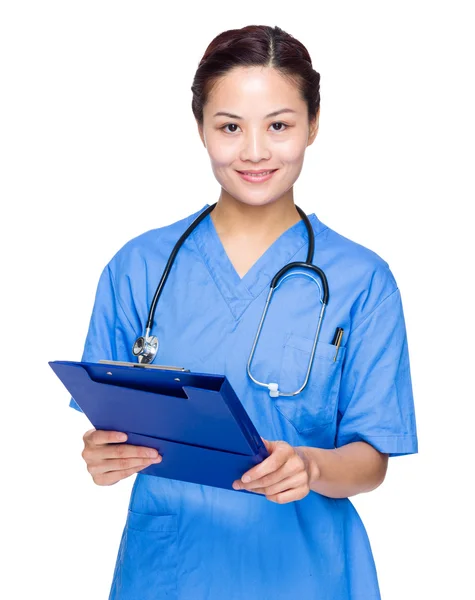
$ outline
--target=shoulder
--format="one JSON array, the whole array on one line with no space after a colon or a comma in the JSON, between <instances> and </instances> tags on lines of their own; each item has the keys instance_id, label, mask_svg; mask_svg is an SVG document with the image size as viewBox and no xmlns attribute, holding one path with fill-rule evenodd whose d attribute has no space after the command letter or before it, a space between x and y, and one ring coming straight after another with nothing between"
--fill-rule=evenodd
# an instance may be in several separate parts
<instances>
[{"instance_id":1,"label":"shoulder","mask_svg":"<svg viewBox=\"0 0 475 600\"><path fill-rule=\"evenodd\" d=\"M132 264L140 263L144 264L148 262L153 255L154 261L162 262L167 260L175 244L191 223L208 205L204 205L201 209L186 217L170 224L157 228L151 229L127 241L113 256L108 264L109 267L113 273L117 272L121 273L128 272Z\"/></svg>"},{"instance_id":2,"label":"shoulder","mask_svg":"<svg viewBox=\"0 0 475 600\"><path fill-rule=\"evenodd\" d=\"M397 282L388 262L380 254L364 245L343 235L314 218L313 224L316 237L315 258L314 263L320 266L320 260L324 264L323 268L329 279L330 294L332 289L340 294L346 294L353 301L353 309L361 316L369 313L376 308L379 304L398 290Z\"/></svg>"}]
</instances>

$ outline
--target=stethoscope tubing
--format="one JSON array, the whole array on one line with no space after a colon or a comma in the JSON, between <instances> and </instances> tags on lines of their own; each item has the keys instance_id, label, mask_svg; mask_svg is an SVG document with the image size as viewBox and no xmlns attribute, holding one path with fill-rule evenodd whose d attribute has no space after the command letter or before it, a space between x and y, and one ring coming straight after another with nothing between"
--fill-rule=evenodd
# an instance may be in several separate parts
<instances>
[{"instance_id":1,"label":"stethoscope tubing","mask_svg":"<svg viewBox=\"0 0 475 600\"><path fill-rule=\"evenodd\" d=\"M192 232L212 211L218 203L213 203L195 219L181 236L175 245L169 257L156 290L150 306L149 313L146 325L146 331L149 333L153 325L154 318L157 304L169 275L177 254L182 245ZM323 271L312 263L314 254L315 238L311 225L306 214L300 207L296 206L296 208L304 222L308 233L308 248L307 257L305 262L300 262L290 263L282 268L273 278L271 284L271 288L275 288L281 277L291 269L295 267L308 268L317 273L321 279L323 287L323 303L328 305L329 291L327 279Z\"/></svg>"},{"instance_id":2,"label":"stethoscope tubing","mask_svg":"<svg viewBox=\"0 0 475 600\"><path fill-rule=\"evenodd\" d=\"M184 242L201 221L214 209L217 203L212 204L196 218L181 236L175 245L170 255L155 293L150 306L149 313L146 326L146 330L151 330L153 323L157 304L169 275L172 266L179 250Z\"/></svg>"},{"instance_id":3,"label":"stethoscope tubing","mask_svg":"<svg viewBox=\"0 0 475 600\"><path fill-rule=\"evenodd\" d=\"M247 365L247 372L250 378L255 384L267 388L271 397L284 396L295 396L303 390L308 382L322 323L324 312L329 299L329 289L326 276L322 269L312 264L315 246L315 238L313 229L307 216L299 207L295 206L307 229L308 245L307 257L305 262L293 262L286 265L277 272L272 279L266 303L256 333ZM274 292L280 284L287 278L297 274L288 272L297 268L304 270L297 273L308 277L319 287L322 306L320 312L310 358L303 385L296 392L280 392L277 383L268 383L260 382L251 375L251 364L264 321ZM139 337L134 344L133 352L141 363L147 364L153 361L158 350L158 338L151 336L151 329L153 325L156 308L178 252L185 241L196 227L210 214L218 203L214 203L202 212L189 226L176 243L169 257L152 300L149 310L144 337ZM309 271L317 274L323 286L323 292L317 279L311 275Z\"/></svg>"}]
</instances>

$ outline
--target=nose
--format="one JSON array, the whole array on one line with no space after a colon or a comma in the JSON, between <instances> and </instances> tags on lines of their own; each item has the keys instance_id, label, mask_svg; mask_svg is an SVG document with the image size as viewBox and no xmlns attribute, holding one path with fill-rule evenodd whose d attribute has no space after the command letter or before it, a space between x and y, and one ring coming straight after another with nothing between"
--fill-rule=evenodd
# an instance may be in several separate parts
<instances>
[{"instance_id":1,"label":"nose","mask_svg":"<svg viewBox=\"0 0 475 600\"><path fill-rule=\"evenodd\" d=\"M242 162L247 160L258 163L263 160L267 160L270 158L271 154L269 146L269 141L266 135L266 132L256 128L257 129L248 129L242 137L242 147L240 151L239 158Z\"/></svg>"}]
</instances>

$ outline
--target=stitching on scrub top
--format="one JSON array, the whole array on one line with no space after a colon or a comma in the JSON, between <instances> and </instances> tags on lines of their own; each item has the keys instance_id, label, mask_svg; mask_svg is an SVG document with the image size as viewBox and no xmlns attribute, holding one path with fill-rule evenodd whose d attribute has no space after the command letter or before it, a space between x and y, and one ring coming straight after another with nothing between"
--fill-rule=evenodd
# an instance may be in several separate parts
<instances>
[{"instance_id":1,"label":"stitching on scrub top","mask_svg":"<svg viewBox=\"0 0 475 600\"><path fill-rule=\"evenodd\" d=\"M114 275L109 265L107 267L109 271L115 297L117 300L117 302L122 311L131 330L134 335L135 335L135 330L124 308L121 300L117 292L117 289Z\"/></svg>"},{"instance_id":2,"label":"stitching on scrub top","mask_svg":"<svg viewBox=\"0 0 475 600\"><path fill-rule=\"evenodd\" d=\"M284 347L287 347L295 349L309 355L311 354L311 350L305 350L298 346L288 342L284 343ZM314 356L315 359L317 357L329 360L331 362L333 362L333 357L328 354L319 353L316 349ZM346 346L340 346L340 348L335 364L338 363L346 352ZM304 338L307 339L309 338Z\"/></svg>"},{"instance_id":3,"label":"stitching on scrub top","mask_svg":"<svg viewBox=\"0 0 475 600\"><path fill-rule=\"evenodd\" d=\"M245 309L242 312L239 318L242 318L245 313L254 302L260 296L265 292L269 294L269 288L270 288L269 284L263 286L263 287L257 295L255 295L245 286L250 295L252 299L247 305ZM292 260L298 253L306 244L306 240L296 251L294 254L289 257L288 262L292 262Z\"/></svg>"},{"instance_id":4,"label":"stitching on scrub top","mask_svg":"<svg viewBox=\"0 0 475 600\"><path fill-rule=\"evenodd\" d=\"M252 298L252 299L241 314L240 318L242 317L254 301L261 296L263 292L269 291L269 285L265 285L259 293L255 296L248 290ZM295 257L308 242L306 239L302 244L294 253L294 254L289 257L288 262L292 262ZM315 234L315 230L313 226L312 227L316 239L320 234L329 229L327 225L326 227L319 232L320 233Z\"/></svg>"},{"instance_id":5,"label":"stitching on scrub top","mask_svg":"<svg viewBox=\"0 0 475 600\"><path fill-rule=\"evenodd\" d=\"M306 239L292 255L288 258L288 263L293 262L292 258L293 259L307 243ZM261 291L256 296L250 292L249 292L254 300L262 294L262 292L266 290L269 291L269 285L265 285ZM271 279L272 281L272 276Z\"/></svg>"},{"instance_id":6,"label":"stitching on scrub top","mask_svg":"<svg viewBox=\"0 0 475 600\"><path fill-rule=\"evenodd\" d=\"M394 291L378 303L378 305L357 325L353 328L352 327L350 334L348 335L352 335L368 318L372 316L379 307L390 298L397 292L399 291L399 290L398 286Z\"/></svg>"},{"instance_id":7,"label":"stitching on scrub top","mask_svg":"<svg viewBox=\"0 0 475 600\"><path fill-rule=\"evenodd\" d=\"M288 263L292 262L295 257L308 242L306 238L301 245L297 249L288 259ZM255 296L250 292L251 296L255 299L259 297L263 292L269 289L269 286L265 285L262 290ZM327 227L321 231L317 234L316 233L315 238L325 231L325 230L329 228ZM312 228L315 235L315 231L312 225Z\"/></svg>"},{"instance_id":8,"label":"stitching on scrub top","mask_svg":"<svg viewBox=\"0 0 475 600\"><path fill-rule=\"evenodd\" d=\"M210 268L208 261L201 251L195 236L196 235L192 235L196 232L192 232L191 237L196 246L198 251L198 255L200 259L203 263L208 271L210 276L216 287L216 288L222 297L225 304L235 321L237 317L234 313L222 291L220 286L216 280Z\"/></svg>"},{"instance_id":9,"label":"stitching on scrub top","mask_svg":"<svg viewBox=\"0 0 475 600\"><path fill-rule=\"evenodd\" d=\"M268 285L264 286L260 292L256 295L253 294L245 284L242 284L252 298L251 300L240 314L239 317L234 313L222 291L220 286L212 272L206 256L207 256L206 249L204 255L197 241L195 233L197 229L194 230L190 236L193 240L197 248L199 256L209 272L210 276L223 299L229 311L235 320L241 319L254 301L264 292L268 289ZM300 247L289 257L288 262L292 262L292 260L309 241L305 240ZM326 225L322 230L316 233L312 223L312 229L316 238L329 229Z\"/></svg>"},{"instance_id":10,"label":"stitching on scrub top","mask_svg":"<svg viewBox=\"0 0 475 600\"><path fill-rule=\"evenodd\" d=\"M366 436L369 438L367 439L375 438L379 438L383 439L388 438L406 438L410 437L417 438L417 435L406 433L408 434L390 434L383 436L377 435L373 435L373 434Z\"/></svg>"}]
</instances>

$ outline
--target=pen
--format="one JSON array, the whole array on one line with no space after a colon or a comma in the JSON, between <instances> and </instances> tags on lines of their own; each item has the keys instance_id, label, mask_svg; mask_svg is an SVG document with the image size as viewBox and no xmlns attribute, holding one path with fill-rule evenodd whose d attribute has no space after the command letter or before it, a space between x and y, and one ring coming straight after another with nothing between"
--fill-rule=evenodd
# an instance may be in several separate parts
<instances>
[{"instance_id":1,"label":"pen","mask_svg":"<svg viewBox=\"0 0 475 600\"><path fill-rule=\"evenodd\" d=\"M341 331L342 333L343 331L343 329L339 327L337 327L334 334L333 339L331 343L332 345L336 345Z\"/></svg>"},{"instance_id":2,"label":"pen","mask_svg":"<svg viewBox=\"0 0 475 600\"><path fill-rule=\"evenodd\" d=\"M334 362L336 361L344 331L342 328L337 328L334 338L334 345L336 345L336 352L334 358Z\"/></svg>"}]
</instances>

